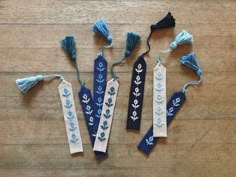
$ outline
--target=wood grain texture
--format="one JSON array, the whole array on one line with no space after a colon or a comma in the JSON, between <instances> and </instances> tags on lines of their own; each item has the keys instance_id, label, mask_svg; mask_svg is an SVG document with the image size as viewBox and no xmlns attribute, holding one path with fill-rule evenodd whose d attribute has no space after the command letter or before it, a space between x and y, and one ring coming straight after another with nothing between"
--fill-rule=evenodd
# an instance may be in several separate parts
<instances>
[{"instance_id":1,"label":"wood grain texture","mask_svg":"<svg viewBox=\"0 0 236 177\"><path fill-rule=\"evenodd\" d=\"M143 1L137 0L42 0L38 1L26 0L5 0L0 2L0 100L0 176L7 177L106 177L142 177L146 176L165 177L204 177L208 176L217 177L232 177L236 175L236 98L236 86L235 82L236 74L236 0L230 0L219 1L213 0L174 0L170 1L150 0ZM61 48L59 42L65 35L74 34L77 38L77 49L79 66L82 78L88 87L93 88L93 61L101 46L107 44L102 38L94 35L90 25L103 16L109 24L114 40L114 49L104 51L109 66L122 56L125 46L125 37L127 30L141 34L142 41L125 63L115 69L120 77L120 86L109 145L109 158L103 161L96 161L90 143L85 123L77 95L79 87L74 68ZM167 48L174 36L184 28L194 36L194 46L182 46L163 58L167 73L167 94L169 98L174 91L180 90L182 85L190 80L197 78L193 72L179 64L179 58L194 49L204 73L204 81L201 86L190 87L187 93L187 100L169 127L167 139L162 138L148 158L137 150L136 146L152 122L152 70L156 63L156 56L158 51ZM76 108L84 145L84 153L80 155L70 156L68 147L59 96L57 90L60 81L55 80L39 84L26 95L20 93L14 84L17 78L34 75L38 73L58 73L63 75L73 86ZM175 29L162 30L154 34L151 42L152 50L146 58L147 70L142 125L139 133L127 132L125 128L132 66L137 56L146 50L145 40L149 33L149 25L158 21L167 11L171 11L175 18L177 24Z\"/></svg>"}]
</instances>

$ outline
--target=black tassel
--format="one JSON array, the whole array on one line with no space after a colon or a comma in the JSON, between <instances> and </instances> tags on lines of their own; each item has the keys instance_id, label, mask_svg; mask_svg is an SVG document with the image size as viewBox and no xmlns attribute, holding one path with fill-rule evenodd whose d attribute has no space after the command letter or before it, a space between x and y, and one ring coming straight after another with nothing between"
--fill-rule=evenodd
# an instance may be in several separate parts
<instances>
[{"instance_id":1,"label":"black tassel","mask_svg":"<svg viewBox=\"0 0 236 177\"><path fill-rule=\"evenodd\" d=\"M161 20L155 24L153 25L151 25L151 30L153 31L157 29L161 29L166 28L175 27L175 20L171 13L172 12L168 12L168 14Z\"/></svg>"}]
</instances>

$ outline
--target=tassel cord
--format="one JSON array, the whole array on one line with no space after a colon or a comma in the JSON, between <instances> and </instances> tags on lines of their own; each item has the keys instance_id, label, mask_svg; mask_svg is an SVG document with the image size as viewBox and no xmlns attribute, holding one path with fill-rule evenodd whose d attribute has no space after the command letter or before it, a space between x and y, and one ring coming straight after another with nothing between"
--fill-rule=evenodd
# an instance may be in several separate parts
<instances>
[{"instance_id":1,"label":"tassel cord","mask_svg":"<svg viewBox=\"0 0 236 177\"><path fill-rule=\"evenodd\" d=\"M124 56L121 60L117 61L116 62L112 64L111 69L111 73L112 77L116 80L119 78L115 72L114 73L114 68L115 66L121 64L124 60L125 62L126 57Z\"/></svg>"},{"instance_id":2,"label":"tassel cord","mask_svg":"<svg viewBox=\"0 0 236 177\"><path fill-rule=\"evenodd\" d=\"M184 94L186 91L188 91L187 88L188 86L193 85L199 85L203 80L203 76L201 75L199 75L200 79L196 81L191 81L187 83L184 85L182 90Z\"/></svg>"},{"instance_id":3,"label":"tassel cord","mask_svg":"<svg viewBox=\"0 0 236 177\"><path fill-rule=\"evenodd\" d=\"M106 46L103 46L101 50L101 54L103 55L104 54L104 50L107 49L112 48L113 44L111 41L111 44Z\"/></svg>"}]
</instances>

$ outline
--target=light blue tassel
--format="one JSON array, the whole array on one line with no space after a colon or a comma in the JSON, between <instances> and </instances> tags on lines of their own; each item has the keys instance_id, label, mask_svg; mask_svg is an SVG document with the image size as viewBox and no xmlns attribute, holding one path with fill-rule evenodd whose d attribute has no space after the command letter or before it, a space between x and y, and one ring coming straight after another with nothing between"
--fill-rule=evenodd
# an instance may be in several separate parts
<instances>
[{"instance_id":1,"label":"light blue tassel","mask_svg":"<svg viewBox=\"0 0 236 177\"><path fill-rule=\"evenodd\" d=\"M182 64L194 70L194 72L195 70L198 76L202 75L202 71L200 67L199 63L196 57L194 52L192 52L184 56L182 56L180 61L181 63Z\"/></svg>"},{"instance_id":2,"label":"light blue tassel","mask_svg":"<svg viewBox=\"0 0 236 177\"><path fill-rule=\"evenodd\" d=\"M104 19L101 19L96 22L95 23L93 26L93 31L98 34L102 36L107 39L111 44L112 42L112 37L109 33L109 28L107 24Z\"/></svg>"},{"instance_id":3,"label":"light blue tassel","mask_svg":"<svg viewBox=\"0 0 236 177\"><path fill-rule=\"evenodd\" d=\"M193 36L186 31L187 30L182 30L182 32L181 32L176 36L175 40L171 43L170 48L170 49L174 49L177 48L178 45L187 44L192 44L193 42Z\"/></svg>"},{"instance_id":4,"label":"light blue tassel","mask_svg":"<svg viewBox=\"0 0 236 177\"><path fill-rule=\"evenodd\" d=\"M17 87L19 88L21 92L26 93L28 92L28 90L35 86L38 82L44 79L42 75L38 75L36 76L26 78L18 79L17 78L16 83Z\"/></svg>"},{"instance_id":5,"label":"light blue tassel","mask_svg":"<svg viewBox=\"0 0 236 177\"><path fill-rule=\"evenodd\" d=\"M187 90L186 88L190 85L197 85L201 83L203 79L202 72L201 68L200 67L199 63L196 57L194 52L192 52L184 56L182 56L180 61L181 63L182 64L190 68L191 69L193 69L200 78L198 81L191 81L187 83L183 86L183 92L186 92Z\"/></svg>"},{"instance_id":6,"label":"light blue tassel","mask_svg":"<svg viewBox=\"0 0 236 177\"><path fill-rule=\"evenodd\" d=\"M137 34L132 32L128 32L127 34L126 47L125 53L125 57L128 57L131 53L132 51L136 46L140 40L142 38Z\"/></svg>"},{"instance_id":7,"label":"light blue tassel","mask_svg":"<svg viewBox=\"0 0 236 177\"><path fill-rule=\"evenodd\" d=\"M73 36L67 36L62 40L60 41L61 45L63 48L68 54L71 60L74 61L76 60L76 54L75 41L75 37Z\"/></svg>"}]
</instances>

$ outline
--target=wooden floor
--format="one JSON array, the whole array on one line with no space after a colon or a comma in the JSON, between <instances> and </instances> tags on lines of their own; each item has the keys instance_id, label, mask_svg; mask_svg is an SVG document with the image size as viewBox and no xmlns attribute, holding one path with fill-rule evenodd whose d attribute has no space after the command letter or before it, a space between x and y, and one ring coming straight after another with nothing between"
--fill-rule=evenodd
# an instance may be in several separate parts
<instances>
[{"instance_id":1,"label":"wooden floor","mask_svg":"<svg viewBox=\"0 0 236 177\"><path fill-rule=\"evenodd\" d=\"M218 1L214 0L169 0L165 1L157 0L149 0L145 1L133 0L96 1L90 0L0 0L0 7L0 142L0 177L7 177L114 177L207 177L234 177L236 173L236 58L236 0L231 0ZM142 43L129 59L121 66L116 68L120 77L120 88L114 118L109 147L109 158L103 161L96 161L90 144L86 127L77 95L79 84L76 79L75 70L60 46L59 42L65 35L72 34L76 36L79 67L81 71L81 77L91 89L93 85L93 61L102 45L106 44L103 39L94 35L91 29L92 24L103 16L109 24L111 33L114 38L114 49L104 52L109 64L122 57L125 46L125 38L126 32L131 31L138 33L142 36ZM152 122L152 69L155 65L157 52L167 48L173 37L184 28L194 36L194 45L180 47L163 59L168 70L168 97L175 91L180 90L184 83L197 78L193 72L180 65L179 58L194 49L204 73L204 80L203 85L189 88L186 102L169 128L169 137L160 141L148 158L137 150L137 145ZM70 156L68 147L60 101L57 90L60 81L56 80L40 84L25 95L20 93L15 84L17 78L34 75L40 73L58 73L63 75L67 80L73 84L75 99L84 146L84 155ZM145 41L149 32L149 26L163 17L170 10L176 19L176 28L162 31L155 33L151 41L152 50L146 58L148 68L141 130L139 133L127 132L125 128L132 65L138 55L146 50Z\"/></svg>"}]
</instances>

